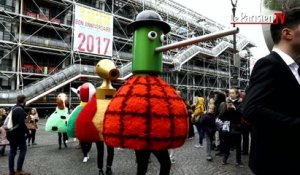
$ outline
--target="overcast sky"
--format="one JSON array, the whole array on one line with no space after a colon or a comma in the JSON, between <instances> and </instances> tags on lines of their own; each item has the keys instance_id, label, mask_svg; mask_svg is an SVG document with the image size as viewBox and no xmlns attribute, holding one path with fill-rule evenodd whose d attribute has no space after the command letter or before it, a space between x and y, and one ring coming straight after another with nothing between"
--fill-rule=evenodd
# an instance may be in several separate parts
<instances>
[{"instance_id":1,"label":"overcast sky","mask_svg":"<svg viewBox=\"0 0 300 175\"><path fill-rule=\"evenodd\" d=\"M229 26L233 26L230 24L232 15L232 9L231 0L173 0L195 11L224 25ZM254 56L258 58L262 57L268 54L269 52L265 43L262 32L261 25L254 24L256 25L237 25L240 29L240 33L245 36L251 40L257 45L257 49L254 50ZM260 15L260 0L238 0L236 14L236 16L241 15L241 13L252 15Z\"/></svg>"}]
</instances>

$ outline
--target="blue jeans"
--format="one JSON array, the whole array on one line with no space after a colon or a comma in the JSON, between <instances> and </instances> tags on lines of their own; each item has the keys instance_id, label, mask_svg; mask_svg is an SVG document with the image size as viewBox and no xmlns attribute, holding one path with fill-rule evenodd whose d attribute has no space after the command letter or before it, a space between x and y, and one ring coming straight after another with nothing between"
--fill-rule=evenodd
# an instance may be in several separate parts
<instances>
[{"instance_id":1,"label":"blue jeans","mask_svg":"<svg viewBox=\"0 0 300 175\"><path fill-rule=\"evenodd\" d=\"M18 148L19 148L20 151L19 156L17 162L17 171L22 171L23 164L25 159L25 157L27 150L26 140L21 140L23 141L16 140L18 141L11 141L10 144L10 150L8 160L9 158L9 171L11 172L15 172L14 165L15 156L16 156Z\"/></svg>"},{"instance_id":2,"label":"blue jeans","mask_svg":"<svg viewBox=\"0 0 300 175\"><path fill-rule=\"evenodd\" d=\"M199 138L199 144L202 145L203 143L204 136L204 132L202 128L199 123L194 124L196 125L197 130Z\"/></svg>"}]
</instances>

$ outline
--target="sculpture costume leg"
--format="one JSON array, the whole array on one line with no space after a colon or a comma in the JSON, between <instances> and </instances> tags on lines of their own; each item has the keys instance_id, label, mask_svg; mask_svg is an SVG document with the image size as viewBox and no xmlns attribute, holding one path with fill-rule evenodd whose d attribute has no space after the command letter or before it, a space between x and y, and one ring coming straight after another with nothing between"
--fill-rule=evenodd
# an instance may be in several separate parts
<instances>
[{"instance_id":1,"label":"sculpture costume leg","mask_svg":"<svg viewBox=\"0 0 300 175\"><path fill-rule=\"evenodd\" d=\"M97 153L97 157L98 169L101 170L103 169L104 150L104 142L102 141L98 141L97 143L96 141ZM107 158L106 162L107 160L106 167L107 167L106 171L111 171L111 167L113 162L114 154L114 149L113 147L107 146Z\"/></svg>"},{"instance_id":2,"label":"sculpture costume leg","mask_svg":"<svg viewBox=\"0 0 300 175\"><path fill-rule=\"evenodd\" d=\"M168 150L155 151L145 150L135 150L135 152L137 163L137 175L145 175L147 171L148 165L148 161L150 157L150 154L153 153L158 160L160 164L160 174L158 175L170 175L171 163Z\"/></svg>"},{"instance_id":3,"label":"sculpture costume leg","mask_svg":"<svg viewBox=\"0 0 300 175\"><path fill-rule=\"evenodd\" d=\"M58 139L59 149L61 149L61 148L62 140L61 142L62 137L62 133L58 133Z\"/></svg>"},{"instance_id":4,"label":"sculpture costume leg","mask_svg":"<svg viewBox=\"0 0 300 175\"><path fill-rule=\"evenodd\" d=\"M80 141L81 148L83 153L84 157L88 157L88 154L92 146L92 142L86 142Z\"/></svg>"},{"instance_id":5,"label":"sculpture costume leg","mask_svg":"<svg viewBox=\"0 0 300 175\"><path fill-rule=\"evenodd\" d=\"M59 149L61 149L62 140L63 140L64 146L67 147L66 141L68 140L68 137L66 133L58 133L58 137Z\"/></svg>"}]
</instances>

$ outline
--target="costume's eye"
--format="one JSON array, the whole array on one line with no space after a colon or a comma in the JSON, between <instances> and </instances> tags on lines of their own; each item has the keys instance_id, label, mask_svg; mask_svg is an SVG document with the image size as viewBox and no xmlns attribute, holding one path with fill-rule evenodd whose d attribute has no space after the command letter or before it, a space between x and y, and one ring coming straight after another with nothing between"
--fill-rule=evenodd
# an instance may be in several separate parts
<instances>
[{"instance_id":1,"label":"costume's eye","mask_svg":"<svg viewBox=\"0 0 300 175\"><path fill-rule=\"evenodd\" d=\"M155 40L157 37L157 33L154 31L150 31L148 34L148 38L151 40Z\"/></svg>"},{"instance_id":2,"label":"costume's eye","mask_svg":"<svg viewBox=\"0 0 300 175\"><path fill-rule=\"evenodd\" d=\"M167 38L163 33L160 37L161 42L164 43L166 42Z\"/></svg>"}]
</instances>

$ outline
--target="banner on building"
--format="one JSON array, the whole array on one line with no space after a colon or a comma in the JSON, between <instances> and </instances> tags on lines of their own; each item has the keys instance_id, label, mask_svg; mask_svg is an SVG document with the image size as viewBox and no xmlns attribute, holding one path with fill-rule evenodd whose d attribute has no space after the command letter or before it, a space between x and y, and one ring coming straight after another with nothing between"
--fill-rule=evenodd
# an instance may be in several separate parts
<instances>
[{"instance_id":1,"label":"banner on building","mask_svg":"<svg viewBox=\"0 0 300 175\"><path fill-rule=\"evenodd\" d=\"M103 12L90 9L80 5L75 5L74 37L73 50L75 51L93 54L99 55L112 56L113 46L112 41L113 43L113 16Z\"/></svg>"}]
</instances>

